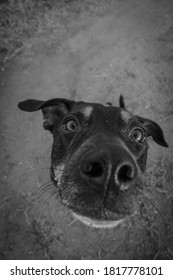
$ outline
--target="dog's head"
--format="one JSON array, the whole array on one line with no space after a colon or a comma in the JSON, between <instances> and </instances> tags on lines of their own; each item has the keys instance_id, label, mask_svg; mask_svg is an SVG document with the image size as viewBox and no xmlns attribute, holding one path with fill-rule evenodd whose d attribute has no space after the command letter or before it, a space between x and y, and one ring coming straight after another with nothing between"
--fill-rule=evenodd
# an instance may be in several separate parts
<instances>
[{"instance_id":1,"label":"dog's head","mask_svg":"<svg viewBox=\"0 0 173 280\"><path fill-rule=\"evenodd\" d=\"M162 130L159 125L148 119L139 116L135 116L125 108L123 97L120 96L120 107L111 106L111 104L104 105L95 103L77 102L59 98L53 99L47 101L29 100L19 103L19 108L24 111L33 112L41 109L44 117L43 127L51 132L54 140L52 149L51 164L51 174L54 182L61 195L63 203L69 207L77 218L86 223L98 227L104 227L115 226L125 219L125 218L134 214L136 210L137 198L140 187L139 181L140 175L145 169L146 165L148 144L147 139L150 135L156 143L164 147L168 147L163 134Z\"/></svg>"}]
</instances>

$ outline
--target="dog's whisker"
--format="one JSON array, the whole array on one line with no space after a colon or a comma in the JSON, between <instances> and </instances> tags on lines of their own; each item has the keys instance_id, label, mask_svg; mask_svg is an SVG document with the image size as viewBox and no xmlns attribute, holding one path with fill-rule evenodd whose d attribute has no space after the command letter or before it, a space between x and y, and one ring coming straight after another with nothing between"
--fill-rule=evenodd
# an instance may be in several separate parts
<instances>
[{"instance_id":1,"label":"dog's whisker","mask_svg":"<svg viewBox=\"0 0 173 280\"><path fill-rule=\"evenodd\" d=\"M48 191L53 190L54 190L54 185L51 181L51 183L46 184L39 187L39 190L38 188L35 192L34 191L32 195L33 199L34 200L35 200L42 195Z\"/></svg>"},{"instance_id":2,"label":"dog's whisker","mask_svg":"<svg viewBox=\"0 0 173 280\"><path fill-rule=\"evenodd\" d=\"M42 205L46 204L48 200L56 195L58 193L55 191L51 192L53 193L48 194L46 198L41 201L41 205Z\"/></svg>"},{"instance_id":3,"label":"dog's whisker","mask_svg":"<svg viewBox=\"0 0 173 280\"><path fill-rule=\"evenodd\" d=\"M55 197L57 194L57 190L52 188L48 189L45 191L44 189L44 191L39 193L38 195L34 197L33 201L37 200L38 198L41 199L41 205L42 205L47 202L47 200L51 198L51 197ZM44 194L44 198L43 196Z\"/></svg>"},{"instance_id":4,"label":"dog's whisker","mask_svg":"<svg viewBox=\"0 0 173 280\"><path fill-rule=\"evenodd\" d=\"M40 187L41 188L50 184L53 184L52 181L48 181L48 182L42 184Z\"/></svg>"}]
</instances>

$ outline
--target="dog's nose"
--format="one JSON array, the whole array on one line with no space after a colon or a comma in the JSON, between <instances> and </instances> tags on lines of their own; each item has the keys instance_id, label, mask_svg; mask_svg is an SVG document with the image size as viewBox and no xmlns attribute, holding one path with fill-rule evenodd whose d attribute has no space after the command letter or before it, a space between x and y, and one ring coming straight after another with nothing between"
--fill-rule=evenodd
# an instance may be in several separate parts
<instances>
[{"instance_id":1,"label":"dog's nose","mask_svg":"<svg viewBox=\"0 0 173 280\"><path fill-rule=\"evenodd\" d=\"M84 179L93 183L102 184L103 184L105 179L105 175L106 169L105 171L106 164L104 160L98 159L93 159L87 158L89 159L85 159L83 163L81 164L80 169L81 175Z\"/></svg>"},{"instance_id":2,"label":"dog's nose","mask_svg":"<svg viewBox=\"0 0 173 280\"><path fill-rule=\"evenodd\" d=\"M103 149L99 151L99 150L87 153L85 155L81 160L79 166L80 173L80 177L92 188L99 190L97 191L104 191L107 187L118 194L119 191L123 191L130 187L136 179L138 173L137 166L134 159L128 151L123 147L119 145L115 145L111 146L109 145Z\"/></svg>"},{"instance_id":3,"label":"dog's nose","mask_svg":"<svg viewBox=\"0 0 173 280\"><path fill-rule=\"evenodd\" d=\"M117 186L119 187L120 191L126 190L131 184L132 183L133 183L136 178L137 174L137 170L136 165L132 160L130 161L131 160L127 161L122 161L116 168L114 174L114 179Z\"/></svg>"}]
</instances>

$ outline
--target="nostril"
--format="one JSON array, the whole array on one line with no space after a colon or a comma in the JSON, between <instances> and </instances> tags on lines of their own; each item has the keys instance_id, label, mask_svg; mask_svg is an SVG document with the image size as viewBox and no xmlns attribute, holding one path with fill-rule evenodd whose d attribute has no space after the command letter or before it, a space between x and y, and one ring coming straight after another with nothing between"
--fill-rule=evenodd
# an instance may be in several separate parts
<instances>
[{"instance_id":1,"label":"nostril","mask_svg":"<svg viewBox=\"0 0 173 280\"><path fill-rule=\"evenodd\" d=\"M117 183L121 185L122 184L130 183L134 179L135 175L135 169L131 164L127 163L126 163L124 164L123 164L119 167L118 168L116 171L115 175L115 179L117 182Z\"/></svg>"},{"instance_id":2,"label":"nostril","mask_svg":"<svg viewBox=\"0 0 173 280\"><path fill-rule=\"evenodd\" d=\"M83 163L82 168L81 166L81 170L83 174L88 176L89 177L101 177L104 172L104 169L102 163L98 161L94 161L96 162L87 162Z\"/></svg>"}]
</instances>

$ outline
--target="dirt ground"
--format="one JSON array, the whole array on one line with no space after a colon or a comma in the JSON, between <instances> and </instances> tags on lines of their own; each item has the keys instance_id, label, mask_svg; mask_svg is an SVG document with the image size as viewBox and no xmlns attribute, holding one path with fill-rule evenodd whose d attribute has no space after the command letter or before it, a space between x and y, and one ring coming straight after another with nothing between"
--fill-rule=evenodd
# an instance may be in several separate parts
<instances>
[{"instance_id":1,"label":"dirt ground","mask_svg":"<svg viewBox=\"0 0 173 280\"><path fill-rule=\"evenodd\" d=\"M173 0L130 0L98 1L94 0L78 5L78 1L67 1L61 13L55 9L46 11L47 23L44 30L38 30L22 47L15 55L1 64L0 81L0 136L1 142L0 167L0 259L173 259L173 161L172 157L173 147L172 143L173 131ZM44 184L50 181L49 171L52 136L42 129L42 117L40 112L30 114L20 111L17 107L18 102L30 98L45 100L56 97L62 97L93 102L105 103L109 101L116 105L120 94L124 95L127 107L134 113L151 119L159 123L163 129L165 137L169 145L169 149L162 148L149 139L149 151L146 174L144 180L146 199L143 205L143 218L135 217L126 224L114 229L96 229L88 227L75 220L69 211L60 203L59 198L52 195L51 187L33 196Z\"/></svg>"}]
</instances>

